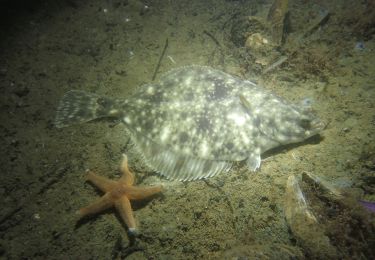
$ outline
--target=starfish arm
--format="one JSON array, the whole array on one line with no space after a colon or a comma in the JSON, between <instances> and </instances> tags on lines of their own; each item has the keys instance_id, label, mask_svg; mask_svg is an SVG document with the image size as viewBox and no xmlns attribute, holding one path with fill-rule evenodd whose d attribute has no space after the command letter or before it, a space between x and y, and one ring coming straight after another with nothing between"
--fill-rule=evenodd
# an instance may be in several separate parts
<instances>
[{"instance_id":1,"label":"starfish arm","mask_svg":"<svg viewBox=\"0 0 375 260\"><path fill-rule=\"evenodd\" d=\"M116 200L115 205L115 206L119 213L122 219L127 226L130 232L132 232L132 233L136 231L136 224L135 220L129 199L125 196L122 196L120 199Z\"/></svg>"},{"instance_id":2,"label":"starfish arm","mask_svg":"<svg viewBox=\"0 0 375 260\"><path fill-rule=\"evenodd\" d=\"M116 185L116 181L111 180L107 178L97 175L91 171L89 170L88 169L86 176L86 180L92 183L93 184L102 191L105 192L106 192L110 191L113 186Z\"/></svg>"},{"instance_id":3,"label":"starfish arm","mask_svg":"<svg viewBox=\"0 0 375 260\"><path fill-rule=\"evenodd\" d=\"M131 200L141 200L152 196L162 191L163 190L163 186L159 185L161 186L143 187L135 187L133 186L127 187L127 193L126 191L127 197Z\"/></svg>"},{"instance_id":4,"label":"starfish arm","mask_svg":"<svg viewBox=\"0 0 375 260\"><path fill-rule=\"evenodd\" d=\"M80 217L84 217L88 215L92 215L100 212L104 210L113 206L112 197L111 199L110 194L106 193L105 195L100 198L96 201L89 205L78 210L77 213L78 213Z\"/></svg>"},{"instance_id":5,"label":"starfish arm","mask_svg":"<svg viewBox=\"0 0 375 260\"><path fill-rule=\"evenodd\" d=\"M128 160L126 155L124 154L123 153L123 158L120 169L122 173L122 175L120 179L120 181L124 183L129 186L133 185L134 183L134 177L133 173L129 170L128 165Z\"/></svg>"}]
</instances>

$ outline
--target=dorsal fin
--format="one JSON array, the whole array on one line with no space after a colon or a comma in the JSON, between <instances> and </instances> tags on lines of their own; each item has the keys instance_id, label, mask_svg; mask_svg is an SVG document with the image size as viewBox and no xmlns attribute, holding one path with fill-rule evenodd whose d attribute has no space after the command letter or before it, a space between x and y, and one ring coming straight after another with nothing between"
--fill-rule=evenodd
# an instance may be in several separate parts
<instances>
[{"instance_id":1,"label":"dorsal fin","mask_svg":"<svg viewBox=\"0 0 375 260\"><path fill-rule=\"evenodd\" d=\"M149 140L145 142L134 139L136 144L142 153L147 165L169 179L185 181L189 181L211 177L223 172L227 171L232 167L232 162L228 161L210 160L189 156L179 153L177 153L159 145Z\"/></svg>"}]
</instances>

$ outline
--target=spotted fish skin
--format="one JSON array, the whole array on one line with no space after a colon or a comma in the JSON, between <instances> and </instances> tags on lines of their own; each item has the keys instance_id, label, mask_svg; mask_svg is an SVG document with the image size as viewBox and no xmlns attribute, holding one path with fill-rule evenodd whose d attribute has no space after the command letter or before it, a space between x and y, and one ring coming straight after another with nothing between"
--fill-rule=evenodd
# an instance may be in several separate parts
<instances>
[{"instance_id":1,"label":"spotted fish skin","mask_svg":"<svg viewBox=\"0 0 375 260\"><path fill-rule=\"evenodd\" d=\"M209 177L230 169L232 162L246 160L248 167L252 170L259 168L262 153L277 146L301 141L323 130L324 125L308 108L291 104L251 82L208 67L198 66L189 66L175 69L162 76L158 82L141 86L135 94L125 100L113 100L93 94L80 91L70 91L63 98L59 106L55 122L57 127L88 121L98 117L113 116L121 118L150 167L170 179L191 180Z\"/></svg>"}]
</instances>

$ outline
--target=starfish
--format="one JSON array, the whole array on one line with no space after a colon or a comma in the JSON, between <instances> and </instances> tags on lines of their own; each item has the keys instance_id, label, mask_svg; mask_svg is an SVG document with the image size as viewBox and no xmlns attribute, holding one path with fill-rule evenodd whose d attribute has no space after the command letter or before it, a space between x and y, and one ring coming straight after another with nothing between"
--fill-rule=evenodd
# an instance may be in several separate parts
<instances>
[{"instance_id":1,"label":"starfish","mask_svg":"<svg viewBox=\"0 0 375 260\"><path fill-rule=\"evenodd\" d=\"M134 182L134 174L129 170L127 157L124 153L120 169L122 173L122 175L118 181L116 181L97 175L88 169L85 179L90 182L99 189L105 193L101 198L89 205L78 210L77 213L80 218L98 213L113 206L116 208L131 234L135 234L137 230L136 228L136 224L130 202L132 200L141 200L152 196L162 191L163 187L162 186L138 187L133 186Z\"/></svg>"}]
</instances>

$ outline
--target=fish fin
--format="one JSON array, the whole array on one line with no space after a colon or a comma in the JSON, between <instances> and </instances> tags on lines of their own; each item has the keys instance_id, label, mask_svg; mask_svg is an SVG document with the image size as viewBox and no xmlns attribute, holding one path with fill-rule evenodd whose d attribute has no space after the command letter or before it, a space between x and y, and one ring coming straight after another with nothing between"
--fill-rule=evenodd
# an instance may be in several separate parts
<instances>
[{"instance_id":1,"label":"fish fin","mask_svg":"<svg viewBox=\"0 0 375 260\"><path fill-rule=\"evenodd\" d=\"M86 122L98 118L102 117L117 116L115 115L120 110L116 109L117 103L116 101L108 98L101 97L95 94L83 91L73 90L66 93L61 100L58 106L54 124L55 123L56 128L60 128L75 124Z\"/></svg>"},{"instance_id":2,"label":"fish fin","mask_svg":"<svg viewBox=\"0 0 375 260\"><path fill-rule=\"evenodd\" d=\"M255 153L251 153L247 159L246 162L247 165L250 170L255 171L260 168L261 162L261 157L259 152L253 152Z\"/></svg>"},{"instance_id":3,"label":"fish fin","mask_svg":"<svg viewBox=\"0 0 375 260\"><path fill-rule=\"evenodd\" d=\"M137 144L145 158L146 164L151 168L155 170L168 179L185 181L189 181L211 177L219 174L219 173L228 171L232 167L232 162L228 161L211 160L190 156L175 152L165 148L161 148L161 146L150 141L142 142L134 142Z\"/></svg>"}]
</instances>

